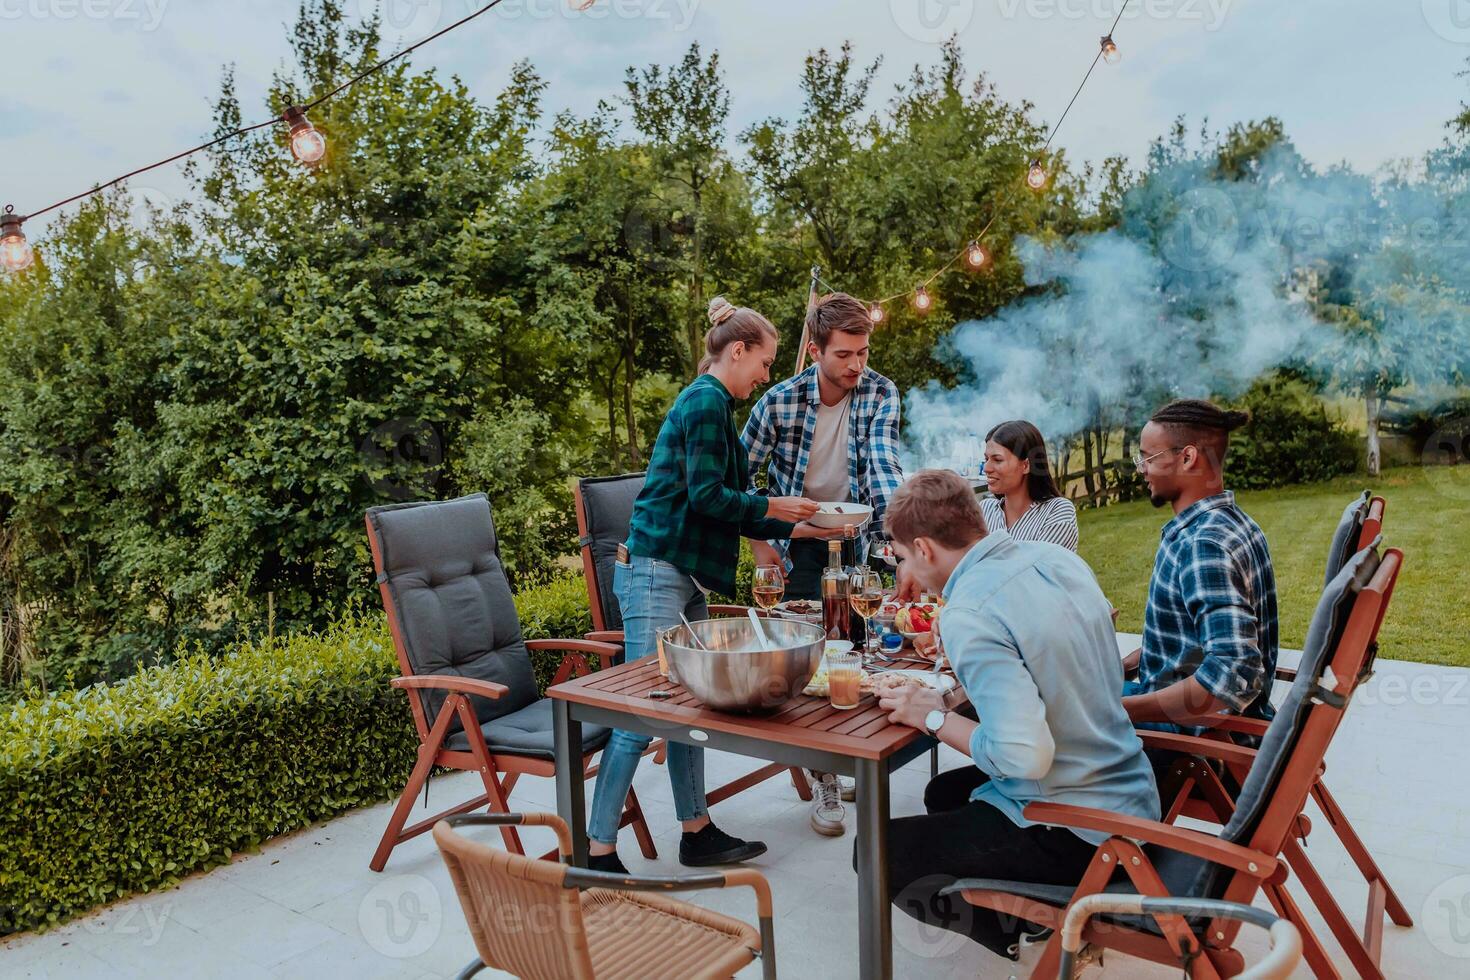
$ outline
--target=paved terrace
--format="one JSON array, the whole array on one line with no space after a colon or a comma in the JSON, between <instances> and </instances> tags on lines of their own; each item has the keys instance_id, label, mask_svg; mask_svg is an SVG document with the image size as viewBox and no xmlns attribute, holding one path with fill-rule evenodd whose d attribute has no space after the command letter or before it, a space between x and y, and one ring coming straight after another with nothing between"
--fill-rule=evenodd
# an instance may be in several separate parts
<instances>
[{"instance_id":1,"label":"paved terrace","mask_svg":"<svg viewBox=\"0 0 1470 980\"><path fill-rule=\"evenodd\" d=\"M476 955L447 873L428 834L398 847L382 875L366 866L390 813L384 803L281 837L217 870L192 876L170 890L125 900L43 934L19 935L0 943L0 976L29 978L286 977L316 980L451 977ZM1461 754L1470 735L1470 670L1379 660L1376 677L1361 692L1329 752L1328 784L1417 920L1412 930L1386 925L1383 965L1389 977L1470 976L1470 788ZM786 780L777 778L721 804L715 812L722 826L767 841L771 850L756 863L774 885L779 973L786 977L855 977L856 879L850 868L851 838L823 839L809 831L806 811ZM1033 948L1015 965L949 934L924 932L905 915L895 914L895 974L907 978L1002 978L1027 975L1041 952ZM656 863L642 860L628 833L621 852L633 873L677 873L678 830L665 771L644 763L635 782L661 855ZM1307 851L1345 908L1360 916L1367 889L1319 814L1311 810L1315 826ZM892 776L893 814L921 813L928 756ZM479 792L474 774L452 774L431 782L431 803L436 809ZM686 893L695 902L754 921L750 891ZM553 782L523 777L511 798L515 807L555 811ZM1178 977L1180 972L1109 954L1099 977ZM750 770L751 761L712 751L707 764L712 785ZM1265 947L1262 933L1249 926L1241 932L1249 963ZM553 847L549 832L536 828L524 832L528 851ZM942 769L967 761L946 748ZM1134 638L1120 635L1120 645L1132 649ZM499 833L479 830L498 846ZM758 978L758 963L741 974Z\"/></svg>"}]
</instances>

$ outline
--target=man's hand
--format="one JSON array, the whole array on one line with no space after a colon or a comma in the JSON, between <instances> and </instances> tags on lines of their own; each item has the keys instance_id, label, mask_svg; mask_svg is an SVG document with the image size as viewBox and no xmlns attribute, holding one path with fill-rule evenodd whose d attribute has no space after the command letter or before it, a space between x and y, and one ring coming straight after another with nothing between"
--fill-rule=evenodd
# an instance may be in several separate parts
<instances>
[{"instance_id":1,"label":"man's hand","mask_svg":"<svg viewBox=\"0 0 1470 980\"><path fill-rule=\"evenodd\" d=\"M1134 676L1137 674L1141 660L1141 648L1137 648L1122 659L1122 667L1125 678Z\"/></svg>"},{"instance_id":2,"label":"man's hand","mask_svg":"<svg viewBox=\"0 0 1470 980\"><path fill-rule=\"evenodd\" d=\"M897 567L896 573L897 587L896 601L902 603L917 601L923 589L908 570L908 562L901 562Z\"/></svg>"},{"instance_id":3,"label":"man's hand","mask_svg":"<svg viewBox=\"0 0 1470 980\"><path fill-rule=\"evenodd\" d=\"M924 732L924 719L930 711L946 709L943 693L927 686L906 685L899 687L880 691L878 706L889 713L889 722L897 724L903 724Z\"/></svg>"},{"instance_id":4,"label":"man's hand","mask_svg":"<svg viewBox=\"0 0 1470 980\"><path fill-rule=\"evenodd\" d=\"M792 534L792 539L816 539L821 540L850 539L856 537L856 528L853 524L834 528L820 527L807 522L803 522L796 525Z\"/></svg>"},{"instance_id":5,"label":"man's hand","mask_svg":"<svg viewBox=\"0 0 1470 980\"><path fill-rule=\"evenodd\" d=\"M766 565L772 565L779 569L783 580L787 580L787 573L782 560L777 549L766 541L751 541L751 549L754 557L754 561L757 566Z\"/></svg>"}]
</instances>

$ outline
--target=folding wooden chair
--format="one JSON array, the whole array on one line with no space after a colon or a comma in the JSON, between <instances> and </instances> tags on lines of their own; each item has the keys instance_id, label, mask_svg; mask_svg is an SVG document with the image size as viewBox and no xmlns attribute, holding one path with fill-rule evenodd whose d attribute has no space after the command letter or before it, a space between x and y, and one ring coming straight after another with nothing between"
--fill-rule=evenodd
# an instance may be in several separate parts
<instances>
[{"instance_id":1,"label":"folding wooden chair","mask_svg":"<svg viewBox=\"0 0 1470 980\"><path fill-rule=\"evenodd\" d=\"M527 980L642 980L653 977L729 978L759 956L765 980L776 978L772 896L768 882L759 872L748 868L673 876L637 877L571 867L572 844L566 823L550 813L465 815L437 823L432 831L450 873L479 956L458 975L466 979L488 966ZM558 837L560 861L536 860L486 846L455 831L468 824L551 826ZM737 919L665 897L657 893L733 886L751 887L756 895L760 932Z\"/></svg>"},{"instance_id":2,"label":"folding wooden chair","mask_svg":"<svg viewBox=\"0 0 1470 980\"><path fill-rule=\"evenodd\" d=\"M1365 978L1381 978L1381 946L1384 915L1400 927L1413 927L1412 917L1323 781L1325 764L1315 775L1309 792L1369 887L1367 907L1362 930L1353 927L1303 847L1313 825L1307 814L1300 814L1293 836L1288 838L1281 852L1358 973ZM1172 822L1180 815L1225 824L1236 808L1230 790L1220 777L1218 768L1230 772L1236 786L1242 783L1249 763L1241 753L1233 763L1209 754L1202 742L1229 742L1229 732L1263 736L1268 726L1258 719L1232 717L1220 719L1203 739L1139 731L1148 748L1185 752L1173 764L1166 784L1174 788L1165 802L1165 822ZM1350 505L1338 529L1326 567L1330 574L1341 569L1347 559L1338 558L1341 542L1355 543L1357 532L1378 531L1382 528L1383 500L1375 497L1370 504L1365 494L1360 514L1361 523L1349 534L1351 512L1360 502ZM1374 642L1366 654L1361 681L1371 676L1378 649ZM1378 539L1377 533L1364 547L1375 547Z\"/></svg>"},{"instance_id":3,"label":"folding wooden chair","mask_svg":"<svg viewBox=\"0 0 1470 980\"><path fill-rule=\"evenodd\" d=\"M508 796L521 775L555 777L551 701L538 696L529 651L553 651L565 654L556 677L562 680L588 672L588 654L610 664L619 648L582 639L524 640L501 559L489 504L484 493L443 502L416 502L371 508L365 518L377 579L402 673L391 685L406 691L420 743L417 761L369 866L381 872L395 846L430 829L441 818L486 806L493 812L508 812ZM419 791L435 767L479 772L486 793L408 827L404 826ZM643 854L652 860L657 853L634 792L630 791L620 825L632 824ZM584 770L589 777L597 771L589 762L612 734L606 727L588 725L584 727ZM501 829L508 851L524 854L516 827L506 823Z\"/></svg>"},{"instance_id":4,"label":"folding wooden chair","mask_svg":"<svg viewBox=\"0 0 1470 980\"><path fill-rule=\"evenodd\" d=\"M574 492L579 538L588 598L594 630L586 635L587 640L622 645L624 638L621 613L613 587L613 569L618 545L627 540L634 503L644 484L644 472L614 476L579 479ZM808 779L801 768L770 764L708 792L706 796L708 804L712 805L788 770L792 783L802 801L810 801L812 796ZM749 611L745 606L714 604L708 608L712 617L746 617ZM655 745L656 761L663 762L664 742L659 739Z\"/></svg>"},{"instance_id":5,"label":"folding wooden chair","mask_svg":"<svg viewBox=\"0 0 1470 980\"><path fill-rule=\"evenodd\" d=\"M1249 767L1228 821L1217 835L1091 808L1050 803L1032 803L1023 813L1030 820L1057 827L1085 829L1112 835L1101 844L1077 888L981 878L962 880L944 890L985 909L1059 929L1070 904L1096 892L1133 893L1156 898L1205 898L1247 904L1263 890L1274 908L1300 930L1309 964L1320 978L1340 975L1285 888L1288 866L1279 861L1296 829L1303 804L1321 768L1324 753L1364 672L1404 556L1391 548L1380 561L1372 548L1355 556L1324 591L1309 629L1298 676L1256 751L1228 743L1159 733L1153 744ZM1098 949L1112 949L1160 963L1183 964L1190 975L1208 980L1238 974L1245 960L1233 945L1241 923L1219 917L1158 914L1104 917L1090 922L1082 938ZM1051 939L1032 976L1056 976L1061 953L1060 932Z\"/></svg>"}]
</instances>

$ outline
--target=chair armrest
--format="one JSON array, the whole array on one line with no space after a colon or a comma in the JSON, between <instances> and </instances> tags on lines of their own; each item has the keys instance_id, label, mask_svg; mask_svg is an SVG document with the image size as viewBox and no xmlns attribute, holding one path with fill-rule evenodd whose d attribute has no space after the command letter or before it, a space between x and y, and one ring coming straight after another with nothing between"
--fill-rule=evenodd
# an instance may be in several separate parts
<instances>
[{"instance_id":1,"label":"chair armrest","mask_svg":"<svg viewBox=\"0 0 1470 980\"><path fill-rule=\"evenodd\" d=\"M393 687L404 689L439 689L497 699L510 691L507 686L499 683L454 675L412 675L393 678L390 682Z\"/></svg>"},{"instance_id":2,"label":"chair armrest","mask_svg":"<svg viewBox=\"0 0 1470 980\"><path fill-rule=\"evenodd\" d=\"M1224 741L1175 733L1168 733L1146 730L1136 730L1146 748L1177 752L1182 754L1202 756L1248 767L1254 762L1256 751L1251 748Z\"/></svg>"},{"instance_id":3,"label":"chair armrest","mask_svg":"<svg viewBox=\"0 0 1470 980\"><path fill-rule=\"evenodd\" d=\"M1214 731L1233 732L1263 737L1270 723L1261 719L1232 715L1219 715L1206 720L1201 727L1206 727Z\"/></svg>"},{"instance_id":4,"label":"chair armrest","mask_svg":"<svg viewBox=\"0 0 1470 980\"><path fill-rule=\"evenodd\" d=\"M611 666L615 657L621 652L620 648L611 644L588 639L572 639L554 638L524 641L528 651L542 651L595 654L599 657L604 667Z\"/></svg>"},{"instance_id":5,"label":"chair armrest","mask_svg":"<svg viewBox=\"0 0 1470 980\"><path fill-rule=\"evenodd\" d=\"M585 634L584 639L591 641L610 643L622 645L625 641L625 635L623 630L602 630L600 631L592 631Z\"/></svg>"},{"instance_id":6,"label":"chair armrest","mask_svg":"<svg viewBox=\"0 0 1470 980\"><path fill-rule=\"evenodd\" d=\"M1035 802L1028 805L1023 812L1025 819L1049 825L1090 830L1154 844L1186 853L1264 878L1274 870L1277 864L1276 858L1257 851L1227 842L1208 834L1159 822L1087 807L1045 802Z\"/></svg>"}]
</instances>

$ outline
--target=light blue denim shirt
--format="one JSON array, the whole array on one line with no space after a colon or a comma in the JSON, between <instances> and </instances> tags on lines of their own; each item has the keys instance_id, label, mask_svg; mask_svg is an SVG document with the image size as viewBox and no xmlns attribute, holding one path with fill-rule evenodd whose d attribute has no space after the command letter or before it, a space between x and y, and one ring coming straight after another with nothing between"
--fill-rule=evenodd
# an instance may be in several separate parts
<instances>
[{"instance_id":1,"label":"light blue denim shirt","mask_svg":"<svg viewBox=\"0 0 1470 980\"><path fill-rule=\"evenodd\" d=\"M992 778L971 795L999 809L1020 826L1031 826L1021 813L1034 800L1091 807L1151 819L1159 818L1158 792L1141 743L1121 703L1123 675L1111 621L1110 608L1089 566L1077 555L1053 543L1016 541L1002 530L988 534L964 556L944 588L946 605L939 621L944 648L980 719L969 746L976 766ZM1093 844L1103 841L1107 834L1073 831Z\"/></svg>"}]
</instances>

